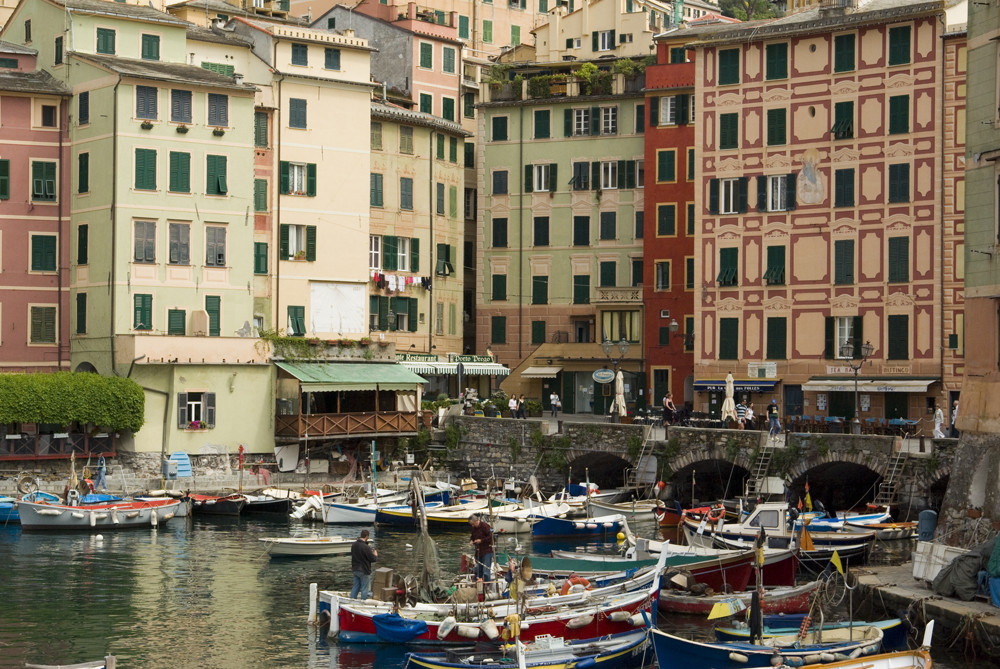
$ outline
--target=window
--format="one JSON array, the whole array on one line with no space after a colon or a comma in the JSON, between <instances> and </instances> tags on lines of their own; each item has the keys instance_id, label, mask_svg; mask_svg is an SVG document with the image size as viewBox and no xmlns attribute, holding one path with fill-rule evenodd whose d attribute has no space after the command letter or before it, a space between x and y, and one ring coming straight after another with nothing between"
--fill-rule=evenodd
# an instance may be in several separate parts
<instances>
[{"instance_id":1,"label":"window","mask_svg":"<svg viewBox=\"0 0 1000 669\"><path fill-rule=\"evenodd\" d=\"M442 47L442 68L443 72L452 74L456 72L456 52L454 48L450 47Z\"/></svg>"},{"instance_id":2,"label":"window","mask_svg":"<svg viewBox=\"0 0 1000 669\"><path fill-rule=\"evenodd\" d=\"M889 115L888 130L890 134L900 134L909 132L909 95L889 96Z\"/></svg>"},{"instance_id":3,"label":"window","mask_svg":"<svg viewBox=\"0 0 1000 669\"><path fill-rule=\"evenodd\" d=\"M308 46L304 44L294 43L291 46L291 62L293 65L308 66Z\"/></svg>"},{"instance_id":4,"label":"window","mask_svg":"<svg viewBox=\"0 0 1000 669\"><path fill-rule=\"evenodd\" d=\"M24 39L26 43L30 43L32 40L31 19L24 21Z\"/></svg>"},{"instance_id":5,"label":"window","mask_svg":"<svg viewBox=\"0 0 1000 669\"><path fill-rule=\"evenodd\" d=\"M637 240L643 239L644 235L644 211L639 210L635 212L635 221L634 238Z\"/></svg>"},{"instance_id":6,"label":"window","mask_svg":"<svg viewBox=\"0 0 1000 669\"><path fill-rule=\"evenodd\" d=\"M601 121L601 134L617 134L618 122L618 106L600 107Z\"/></svg>"},{"instance_id":7,"label":"window","mask_svg":"<svg viewBox=\"0 0 1000 669\"><path fill-rule=\"evenodd\" d=\"M779 109L771 109L767 111L767 144L770 146L778 146L786 144L786 118L787 112L785 108Z\"/></svg>"},{"instance_id":8,"label":"window","mask_svg":"<svg viewBox=\"0 0 1000 669\"><path fill-rule=\"evenodd\" d=\"M767 246L767 266L763 277L767 285L784 285L785 281L785 246Z\"/></svg>"},{"instance_id":9,"label":"window","mask_svg":"<svg viewBox=\"0 0 1000 669\"><path fill-rule=\"evenodd\" d=\"M676 225L676 206L673 204L657 204L657 236L675 236L677 232Z\"/></svg>"},{"instance_id":10,"label":"window","mask_svg":"<svg viewBox=\"0 0 1000 669\"><path fill-rule=\"evenodd\" d=\"M495 170L492 174L492 193L495 195L503 195L508 194L508 172L505 170Z\"/></svg>"},{"instance_id":11,"label":"window","mask_svg":"<svg viewBox=\"0 0 1000 669\"><path fill-rule=\"evenodd\" d=\"M689 236L693 236L695 233L695 212L693 203L689 203L687 206L686 219L686 226L687 224L686 232Z\"/></svg>"},{"instance_id":12,"label":"window","mask_svg":"<svg viewBox=\"0 0 1000 669\"><path fill-rule=\"evenodd\" d=\"M89 91L85 91L78 94L78 125L85 125L89 124Z\"/></svg>"},{"instance_id":13,"label":"window","mask_svg":"<svg viewBox=\"0 0 1000 669\"><path fill-rule=\"evenodd\" d=\"M493 316L491 319L491 343L498 344L506 344L506 317L500 316Z\"/></svg>"},{"instance_id":14,"label":"window","mask_svg":"<svg viewBox=\"0 0 1000 669\"><path fill-rule=\"evenodd\" d=\"M687 257L685 260L685 290L689 291L693 291L695 287L695 261L694 257Z\"/></svg>"},{"instance_id":15,"label":"window","mask_svg":"<svg viewBox=\"0 0 1000 669\"><path fill-rule=\"evenodd\" d=\"M614 342L623 338L630 342L637 342L639 338L639 311L605 311L601 313L600 337L609 339Z\"/></svg>"},{"instance_id":16,"label":"window","mask_svg":"<svg viewBox=\"0 0 1000 669\"><path fill-rule=\"evenodd\" d=\"M719 149L734 149L738 147L739 137L739 113L727 113L719 115L719 126L720 130L719 145Z\"/></svg>"},{"instance_id":17,"label":"window","mask_svg":"<svg viewBox=\"0 0 1000 669\"><path fill-rule=\"evenodd\" d=\"M305 321L305 310L304 306L288 306L287 311L287 330L288 336L296 336L300 337L305 336L306 332Z\"/></svg>"},{"instance_id":18,"label":"window","mask_svg":"<svg viewBox=\"0 0 1000 669\"><path fill-rule=\"evenodd\" d=\"M192 92L187 90L183 90L171 89L171 112L170 121L177 123L192 123ZM260 122L257 117L263 116L263 139L258 141L257 146L267 146L266 118L266 114L257 111L255 119L257 122L255 129L255 138L259 138L259 130L256 130Z\"/></svg>"},{"instance_id":19,"label":"window","mask_svg":"<svg viewBox=\"0 0 1000 669\"><path fill-rule=\"evenodd\" d=\"M603 261L599 263L599 283L600 287L615 287L617 284L617 265L616 261Z\"/></svg>"},{"instance_id":20,"label":"window","mask_svg":"<svg viewBox=\"0 0 1000 669\"><path fill-rule=\"evenodd\" d=\"M531 279L531 304L549 304L549 276L533 276Z\"/></svg>"},{"instance_id":21,"label":"window","mask_svg":"<svg viewBox=\"0 0 1000 669\"><path fill-rule=\"evenodd\" d=\"M601 189L616 189L618 186L618 161L603 161L600 163L601 177Z\"/></svg>"},{"instance_id":22,"label":"window","mask_svg":"<svg viewBox=\"0 0 1000 669\"><path fill-rule=\"evenodd\" d=\"M289 127L294 128L303 129L307 128L307 101L303 99L290 98L289 101Z\"/></svg>"},{"instance_id":23,"label":"window","mask_svg":"<svg viewBox=\"0 0 1000 669\"><path fill-rule=\"evenodd\" d=\"M590 242L590 216L573 216L573 246L589 246Z\"/></svg>"},{"instance_id":24,"label":"window","mask_svg":"<svg viewBox=\"0 0 1000 669\"><path fill-rule=\"evenodd\" d=\"M466 118L475 118L475 97L473 93L465 93L463 96L463 116Z\"/></svg>"},{"instance_id":25,"label":"window","mask_svg":"<svg viewBox=\"0 0 1000 669\"><path fill-rule=\"evenodd\" d=\"M187 392L178 394L178 429L185 429L193 427L215 427L215 393L203 392Z\"/></svg>"},{"instance_id":26,"label":"window","mask_svg":"<svg viewBox=\"0 0 1000 669\"><path fill-rule=\"evenodd\" d=\"M433 69L433 44L425 42L421 42L419 45L419 67L425 69Z\"/></svg>"},{"instance_id":27,"label":"window","mask_svg":"<svg viewBox=\"0 0 1000 669\"><path fill-rule=\"evenodd\" d=\"M635 121L634 130L635 134L640 134L644 133L645 125L645 107L644 103L636 104L634 117Z\"/></svg>"},{"instance_id":28,"label":"window","mask_svg":"<svg viewBox=\"0 0 1000 669\"><path fill-rule=\"evenodd\" d=\"M405 154L413 154L413 128L410 126L400 126L399 131L399 140L400 138L399 149L400 153Z\"/></svg>"},{"instance_id":29,"label":"window","mask_svg":"<svg viewBox=\"0 0 1000 669\"><path fill-rule=\"evenodd\" d=\"M168 230L169 241L168 258L169 264L178 265L190 265L190 224L186 223L169 223Z\"/></svg>"},{"instance_id":30,"label":"window","mask_svg":"<svg viewBox=\"0 0 1000 669\"><path fill-rule=\"evenodd\" d=\"M157 35L143 34L141 38L141 59L148 60L158 61L160 56L160 37Z\"/></svg>"},{"instance_id":31,"label":"window","mask_svg":"<svg viewBox=\"0 0 1000 669\"><path fill-rule=\"evenodd\" d=\"M766 68L766 80L785 79L788 75L788 43L779 43L777 44L769 44L765 46Z\"/></svg>"},{"instance_id":32,"label":"window","mask_svg":"<svg viewBox=\"0 0 1000 669\"><path fill-rule=\"evenodd\" d=\"M89 228L88 224L82 224L78 226L77 249L77 264L82 265L88 264L89 246Z\"/></svg>"},{"instance_id":33,"label":"window","mask_svg":"<svg viewBox=\"0 0 1000 669\"><path fill-rule=\"evenodd\" d=\"M419 93L419 112L427 114L433 114L433 95L426 93Z\"/></svg>"},{"instance_id":34,"label":"window","mask_svg":"<svg viewBox=\"0 0 1000 669\"><path fill-rule=\"evenodd\" d=\"M411 271L410 264L411 253L410 242L410 238L404 237L395 237L396 251L397 260L396 265L396 270L401 271Z\"/></svg>"},{"instance_id":35,"label":"window","mask_svg":"<svg viewBox=\"0 0 1000 669\"><path fill-rule=\"evenodd\" d=\"M468 16L460 15L459 18L458 34L460 39L469 39L470 35L470 22Z\"/></svg>"},{"instance_id":36,"label":"window","mask_svg":"<svg viewBox=\"0 0 1000 669\"><path fill-rule=\"evenodd\" d=\"M454 265L457 260L456 248L447 244L437 244L437 260L435 273L440 276L451 276L454 272Z\"/></svg>"},{"instance_id":37,"label":"window","mask_svg":"<svg viewBox=\"0 0 1000 669\"><path fill-rule=\"evenodd\" d=\"M834 109L834 124L830 131L835 139L848 139L853 137L854 101L835 102Z\"/></svg>"},{"instance_id":38,"label":"window","mask_svg":"<svg viewBox=\"0 0 1000 669\"><path fill-rule=\"evenodd\" d=\"M657 182L672 182L676 181L676 150L657 150Z\"/></svg>"},{"instance_id":39,"label":"window","mask_svg":"<svg viewBox=\"0 0 1000 669\"><path fill-rule=\"evenodd\" d=\"M158 116L157 101L158 88L146 86L135 86L136 98L136 107L135 116L139 119L143 119L156 120Z\"/></svg>"},{"instance_id":40,"label":"window","mask_svg":"<svg viewBox=\"0 0 1000 669\"><path fill-rule=\"evenodd\" d=\"M836 169L834 175L835 186L834 199L834 207L853 207L855 203L854 192L854 168L848 169Z\"/></svg>"},{"instance_id":41,"label":"window","mask_svg":"<svg viewBox=\"0 0 1000 669\"><path fill-rule=\"evenodd\" d=\"M55 306L30 306L30 325L29 344L56 344L56 320L57 310Z\"/></svg>"},{"instance_id":42,"label":"window","mask_svg":"<svg viewBox=\"0 0 1000 669\"><path fill-rule=\"evenodd\" d=\"M789 175L773 175L766 177L767 197L766 207L767 211L785 211L790 209L794 209L794 204L789 206L790 185L794 190L794 177Z\"/></svg>"},{"instance_id":43,"label":"window","mask_svg":"<svg viewBox=\"0 0 1000 669\"><path fill-rule=\"evenodd\" d=\"M908 344L909 336L908 315L889 315L887 319L887 333L888 337L887 360L902 360L909 359L909 348Z\"/></svg>"},{"instance_id":44,"label":"window","mask_svg":"<svg viewBox=\"0 0 1000 669\"><path fill-rule=\"evenodd\" d=\"M590 304L590 285L591 277L588 275L573 275L573 304Z\"/></svg>"},{"instance_id":45,"label":"window","mask_svg":"<svg viewBox=\"0 0 1000 669\"><path fill-rule=\"evenodd\" d=\"M688 149L687 156L687 173L686 177L688 181L694 181L695 177L695 153L694 149Z\"/></svg>"},{"instance_id":46,"label":"window","mask_svg":"<svg viewBox=\"0 0 1000 669\"><path fill-rule=\"evenodd\" d=\"M546 110L535 110L533 114L534 120L534 138L550 138L550 110L544 109Z\"/></svg>"},{"instance_id":47,"label":"window","mask_svg":"<svg viewBox=\"0 0 1000 669\"><path fill-rule=\"evenodd\" d=\"M835 284L841 285L854 284L854 240L838 240L834 242L834 262Z\"/></svg>"},{"instance_id":48,"label":"window","mask_svg":"<svg viewBox=\"0 0 1000 669\"><path fill-rule=\"evenodd\" d=\"M609 212L605 211L600 213L600 240L612 240L616 239L616 212L613 211Z\"/></svg>"},{"instance_id":49,"label":"window","mask_svg":"<svg viewBox=\"0 0 1000 669\"><path fill-rule=\"evenodd\" d=\"M254 242L254 274L268 274L268 244L265 242Z\"/></svg>"},{"instance_id":50,"label":"window","mask_svg":"<svg viewBox=\"0 0 1000 669\"><path fill-rule=\"evenodd\" d=\"M910 201L909 182L909 174L910 166L907 164L890 164L888 173L889 185L889 189L888 199L889 203L904 203Z\"/></svg>"},{"instance_id":51,"label":"window","mask_svg":"<svg viewBox=\"0 0 1000 669\"><path fill-rule=\"evenodd\" d=\"M206 155L206 195L226 195L228 191L227 178L227 156L221 155Z\"/></svg>"},{"instance_id":52,"label":"window","mask_svg":"<svg viewBox=\"0 0 1000 669\"><path fill-rule=\"evenodd\" d=\"M834 72L846 72L855 70L855 34L843 34L834 37Z\"/></svg>"},{"instance_id":53,"label":"window","mask_svg":"<svg viewBox=\"0 0 1000 669\"><path fill-rule=\"evenodd\" d=\"M326 48L324 52L325 56L324 65L325 69L330 70L341 70L341 53L339 49L333 48Z\"/></svg>"},{"instance_id":54,"label":"window","mask_svg":"<svg viewBox=\"0 0 1000 669\"><path fill-rule=\"evenodd\" d=\"M721 199L716 209L718 213L729 214L744 213L747 209L746 202L748 181L745 177L717 180L713 179L710 185L712 191L710 195L710 210L712 205L711 201L719 190L721 190Z\"/></svg>"},{"instance_id":55,"label":"window","mask_svg":"<svg viewBox=\"0 0 1000 669\"><path fill-rule=\"evenodd\" d=\"M904 283L909 282L909 239L906 237L892 237L888 239L888 281L891 283Z\"/></svg>"},{"instance_id":56,"label":"window","mask_svg":"<svg viewBox=\"0 0 1000 669\"><path fill-rule=\"evenodd\" d=\"M413 210L413 179L406 177L400 177L400 209L407 210Z\"/></svg>"},{"instance_id":57,"label":"window","mask_svg":"<svg viewBox=\"0 0 1000 669\"><path fill-rule=\"evenodd\" d=\"M482 39L484 43L491 44L493 40L492 33L492 27L493 29L492 21L484 20L483 23L482 35Z\"/></svg>"},{"instance_id":58,"label":"window","mask_svg":"<svg viewBox=\"0 0 1000 669\"><path fill-rule=\"evenodd\" d=\"M719 265L720 269L716 279L719 286L734 286L738 285L738 248L722 248L719 252Z\"/></svg>"},{"instance_id":59,"label":"window","mask_svg":"<svg viewBox=\"0 0 1000 669\"><path fill-rule=\"evenodd\" d=\"M442 117L446 120L451 121L455 121L455 102L454 98L442 96L441 100L442 102Z\"/></svg>"},{"instance_id":60,"label":"window","mask_svg":"<svg viewBox=\"0 0 1000 669\"><path fill-rule=\"evenodd\" d=\"M536 192L547 192L554 189L551 186L550 176L555 166L547 164L529 166L533 169L533 190Z\"/></svg>"},{"instance_id":61,"label":"window","mask_svg":"<svg viewBox=\"0 0 1000 669\"><path fill-rule=\"evenodd\" d=\"M31 272L54 272L57 268L56 254L57 240L56 235L31 234L30 237L31 249L30 253L31 261Z\"/></svg>"},{"instance_id":62,"label":"window","mask_svg":"<svg viewBox=\"0 0 1000 669\"><path fill-rule=\"evenodd\" d=\"M53 105L41 105L41 127L52 128L57 128L57 108Z\"/></svg>"},{"instance_id":63,"label":"window","mask_svg":"<svg viewBox=\"0 0 1000 669\"><path fill-rule=\"evenodd\" d=\"M205 296L205 310L208 316L208 336L217 337L221 335L221 297L217 296Z\"/></svg>"},{"instance_id":64,"label":"window","mask_svg":"<svg viewBox=\"0 0 1000 669\"><path fill-rule=\"evenodd\" d=\"M604 31L600 31L595 34L593 40L594 44L592 45L594 51L608 51L615 48L615 30L606 30Z\"/></svg>"},{"instance_id":65,"label":"window","mask_svg":"<svg viewBox=\"0 0 1000 669\"><path fill-rule=\"evenodd\" d=\"M508 220L505 218L492 218L492 246L495 248L506 248L508 244Z\"/></svg>"},{"instance_id":66,"label":"window","mask_svg":"<svg viewBox=\"0 0 1000 669\"><path fill-rule=\"evenodd\" d=\"M578 108L572 110L573 116L573 129L572 134L575 136L589 135L591 130L590 115L590 108Z\"/></svg>"},{"instance_id":67,"label":"window","mask_svg":"<svg viewBox=\"0 0 1000 669\"><path fill-rule=\"evenodd\" d=\"M507 293L506 284L507 278L505 274L493 274L491 284L492 288L491 293L491 301L507 301Z\"/></svg>"},{"instance_id":68,"label":"window","mask_svg":"<svg viewBox=\"0 0 1000 669\"><path fill-rule=\"evenodd\" d=\"M76 296L76 334L86 334L87 328L86 318L87 316L87 294L84 292L79 292Z\"/></svg>"},{"instance_id":69,"label":"window","mask_svg":"<svg viewBox=\"0 0 1000 669\"><path fill-rule=\"evenodd\" d=\"M766 355L767 359L784 360L787 356L787 319L784 317L769 317L767 320L767 342Z\"/></svg>"},{"instance_id":70,"label":"window","mask_svg":"<svg viewBox=\"0 0 1000 669\"><path fill-rule=\"evenodd\" d=\"M186 311L177 309L169 309L167 315L167 335L173 335L182 336L186 335Z\"/></svg>"},{"instance_id":71,"label":"window","mask_svg":"<svg viewBox=\"0 0 1000 669\"><path fill-rule=\"evenodd\" d=\"M464 188L464 212L466 221L476 221L477 194L477 188Z\"/></svg>"},{"instance_id":72,"label":"window","mask_svg":"<svg viewBox=\"0 0 1000 669\"><path fill-rule=\"evenodd\" d=\"M508 137L507 120L507 116L495 116L491 118L492 128L492 141L507 141Z\"/></svg>"},{"instance_id":73,"label":"window","mask_svg":"<svg viewBox=\"0 0 1000 669\"><path fill-rule=\"evenodd\" d=\"M206 226L206 254L205 265L213 267L226 267L226 228L218 226Z\"/></svg>"},{"instance_id":74,"label":"window","mask_svg":"<svg viewBox=\"0 0 1000 669\"><path fill-rule=\"evenodd\" d=\"M860 347L863 340L862 325L862 318L858 316L844 316L842 317L828 317L826 326L828 330L826 348L827 346L826 357L834 359L851 359L852 356L841 356L841 350L845 344L851 343L854 347L853 355L860 357Z\"/></svg>"},{"instance_id":75,"label":"window","mask_svg":"<svg viewBox=\"0 0 1000 669\"><path fill-rule=\"evenodd\" d=\"M168 189L170 192L183 193L190 193L190 153L172 152L169 153L169 180Z\"/></svg>"},{"instance_id":76,"label":"window","mask_svg":"<svg viewBox=\"0 0 1000 669\"><path fill-rule=\"evenodd\" d=\"M545 343L546 321L532 321L531 326L531 344L536 345Z\"/></svg>"},{"instance_id":77,"label":"window","mask_svg":"<svg viewBox=\"0 0 1000 669\"><path fill-rule=\"evenodd\" d=\"M590 172L591 168L590 163L586 162L572 162L573 174L571 184L574 191L590 190Z\"/></svg>"},{"instance_id":78,"label":"window","mask_svg":"<svg viewBox=\"0 0 1000 669\"><path fill-rule=\"evenodd\" d=\"M156 176L157 151L150 149L135 149L135 181L134 186L136 190L156 190L157 174Z\"/></svg>"},{"instance_id":79,"label":"window","mask_svg":"<svg viewBox=\"0 0 1000 669\"><path fill-rule=\"evenodd\" d=\"M233 78L235 74L235 69L234 65L222 64L202 61L201 64L201 68L211 71L226 77Z\"/></svg>"},{"instance_id":80,"label":"window","mask_svg":"<svg viewBox=\"0 0 1000 669\"><path fill-rule=\"evenodd\" d=\"M718 355L719 359L734 360L739 359L739 319L735 318L719 318L719 338Z\"/></svg>"},{"instance_id":81,"label":"window","mask_svg":"<svg viewBox=\"0 0 1000 669\"><path fill-rule=\"evenodd\" d=\"M369 264L370 269L382 269L381 258L381 244L382 238L377 235L370 235Z\"/></svg>"},{"instance_id":82,"label":"window","mask_svg":"<svg viewBox=\"0 0 1000 669\"><path fill-rule=\"evenodd\" d=\"M370 150L382 150L382 124L378 122L372 122L370 129Z\"/></svg>"},{"instance_id":83,"label":"window","mask_svg":"<svg viewBox=\"0 0 1000 669\"><path fill-rule=\"evenodd\" d=\"M228 95L208 93L208 125L223 127L228 126Z\"/></svg>"},{"instance_id":84,"label":"window","mask_svg":"<svg viewBox=\"0 0 1000 669\"><path fill-rule=\"evenodd\" d=\"M37 201L55 202L57 193L56 186L56 163L50 162L34 161L32 164L32 201ZM9 185L9 177L7 182Z\"/></svg>"},{"instance_id":85,"label":"window","mask_svg":"<svg viewBox=\"0 0 1000 669\"><path fill-rule=\"evenodd\" d=\"M155 249L156 237L155 233L156 223L153 221L134 221L134 263L155 263Z\"/></svg>"},{"instance_id":86,"label":"window","mask_svg":"<svg viewBox=\"0 0 1000 669\"><path fill-rule=\"evenodd\" d=\"M671 265L670 261L657 261L655 264L655 290L660 291L669 291L671 286Z\"/></svg>"},{"instance_id":87,"label":"window","mask_svg":"<svg viewBox=\"0 0 1000 669\"><path fill-rule=\"evenodd\" d=\"M78 193L85 193L89 192L89 153L80 153L78 156Z\"/></svg>"},{"instance_id":88,"label":"window","mask_svg":"<svg viewBox=\"0 0 1000 669\"><path fill-rule=\"evenodd\" d=\"M370 206L377 207L383 207L383 175L376 173L370 173Z\"/></svg>"},{"instance_id":89,"label":"window","mask_svg":"<svg viewBox=\"0 0 1000 669\"><path fill-rule=\"evenodd\" d=\"M684 125L688 123L691 117L693 110L693 106L690 102L691 98L689 95L676 95L674 96L666 96L659 98L658 113L657 121L659 126L672 125Z\"/></svg>"},{"instance_id":90,"label":"window","mask_svg":"<svg viewBox=\"0 0 1000 669\"><path fill-rule=\"evenodd\" d=\"M740 80L740 51L737 47L732 49L723 49L718 52L719 66L719 85L739 84Z\"/></svg>"},{"instance_id":91,"label":"window","mask_svg":"<svg viewBox=\"0 0 1000 669\"><path fill-rule=\"evenodd\" d=\"M520 36L520 26L516 25L511 25L511 36L510 45L516 46L521 43Z\"/></svg>"},{"instance_id":92,"label":"window","mask_svg":"<svg viewBox=\"0 0 1000 669\"><path fill-rule=\"evenodd\" d=\"M644 264L642 258L633 258L631 262L632 270L632 274L631 287L640 287L643 283L643 274Z\"/></svg>"},{"instance_id":93,"label":"window","mask_svg":"<svg viewBox=\"0 0 1000 669\"><path fill-rule=\"evenodd\" d=\"M117 52L115 43L116 37L116 31L112 29L101 28L97 28L96 33L96 53L113 55Z\"/></svg>"},{"instance_id":94,"label":"window","mask_svg":"<svg viewBox=\"0 0 1000 669\"><path fill-rule=\"evenodd\" d=\"M911 50L911 31L910 26L899 26L890 28L888 32L889 40L889 44L888 65L891 66L910 63L911 58L910 54Z\"/></svg>"},{"instance_id":95,"label":"window","mask_svg":"<svg viewBox=\"0 0 1000 669\"><path fill-rule=\"evenodd\" d=\"M435 184L436 204L436 213L439 215L444 215L445 211L445 191L444 184L439 182Z\"/></svg>"},{"instance_id":96,"label":"window","mask_svg":"<svg viewBox=\"0 0 1000 669\"><path fill-rule=\"evenodd\" d=\"M61 65L63 62L63 36L59 36L55 38L54 49L54 65Z\"/></svg>"},{"instance_id":97,"label":"window","mask_svg":"<svg viewBox=\"0 0 1000 669\"><path fill-rule=\"evenodd\" d=\"M445 160L445 138L443 134L436 134L436 156L438 160Z\"/></svg>"},{"instance_id":98,"label":"window","mask_svg":"<svg viewBox=\"0 0 1000 669\"><path fill-rule=\"evenodd\" d=\"M266 212L268 208L268 189L267 180L263 179L254 179L254 212Z\"/></svg>"},{"instance_id":99,"label":"window","mask_svg":"<svg viewBox=\"0 0 1000 669\"><path fill-rule=\"evenodd\" d=\"M533 245L537 247L549 245L549 218L537 216L533 220Z\"/></svg>"},{"instance_id":100,"label":"window","mask_svg":"<svg viewBox=\"0 0 1000 669\"><path fill-rule=\"evenodd\" d=\"M152 295L148 294L135 294L133 297L134 317L133 324L133 329L138 330L152 330Z\"/></svg>"}]
</instances>

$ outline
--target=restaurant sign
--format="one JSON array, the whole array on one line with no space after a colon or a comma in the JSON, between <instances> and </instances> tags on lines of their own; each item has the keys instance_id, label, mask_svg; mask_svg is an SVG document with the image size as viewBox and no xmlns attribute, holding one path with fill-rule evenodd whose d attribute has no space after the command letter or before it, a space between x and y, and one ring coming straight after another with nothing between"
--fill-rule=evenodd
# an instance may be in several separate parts
<instances>
[{"instance_id":1,"label":"restaurant sign","mask_svg":"<svg viewBox=\"0 0 1000 669\"><path fill-rule=\"evenodd\" d=\"M396 360L400 362L438 362L438 354L412 353L396 353Z\"/></svg>"},{"instance_id":2,"label":"restaurant sign","mask_svg":"<svg viewBox=\"0 0 1000 669\"><path fill-rule=\"evenodd\" d=\"M595 382L602 383L609 383L615 380L615 371L605 368L594 370L592 376Z\"/></svg>"},{"instance_id":3,"label":"restaurant sign","mask_svg":"<svg viewBox=\"0 0 1000 669\"><path fill-rule=\"evenodd\" d=\"M495 362L494 357L489 355L452 355L449 359L450 362L475 363L491 363Z\"/></svg>"}]
</instances>

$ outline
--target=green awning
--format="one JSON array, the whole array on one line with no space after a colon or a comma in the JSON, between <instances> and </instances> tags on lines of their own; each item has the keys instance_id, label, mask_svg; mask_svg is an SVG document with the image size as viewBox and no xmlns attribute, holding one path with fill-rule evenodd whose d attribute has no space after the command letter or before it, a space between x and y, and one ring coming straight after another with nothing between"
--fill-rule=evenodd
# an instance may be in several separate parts
<instances>
[{"instance_id":1,"label":"green awning","mask_svg":"<svg viewBox=\"0 0 1000 669\"><path fill-rule=\"evenodd\" d=\"M301 382L303 392L363 391L368 390L415 391L427 381L402 365L394 362L390 363L341 362L311 363L277 362L276 365L296 378Z\"/></svg>"}]
</instances>

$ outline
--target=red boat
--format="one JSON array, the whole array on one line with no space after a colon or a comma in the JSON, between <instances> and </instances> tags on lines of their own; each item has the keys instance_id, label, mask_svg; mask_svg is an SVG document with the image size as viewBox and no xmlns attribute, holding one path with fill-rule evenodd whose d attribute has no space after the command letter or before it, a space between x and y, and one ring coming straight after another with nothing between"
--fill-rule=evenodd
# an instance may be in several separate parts
<instances>
[{"instance_id":1,"label":"red boat","mask_svg":"<svg viewBox=\"0 0 1000 669\"><path fill-rule=\"evenodd\" d=\"M726 600L739 599L749 608L753 591L705 596L696 596L680 591L672 591L662 590L657 604L660 611L667 612L700 615L708 615L716 603ZM792 613L802 613L808 611L810 595L820 585L817 580L804 585L789 587L766 588L765 595L761 599L762 609L765 614Z\"/></svg>"}]
</instances>

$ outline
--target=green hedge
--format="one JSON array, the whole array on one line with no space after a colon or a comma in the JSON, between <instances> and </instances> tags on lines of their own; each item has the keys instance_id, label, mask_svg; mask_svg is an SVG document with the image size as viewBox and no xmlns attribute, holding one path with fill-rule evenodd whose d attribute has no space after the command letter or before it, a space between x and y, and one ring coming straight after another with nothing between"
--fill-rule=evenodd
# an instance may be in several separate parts
<instances>
[{"instance_id":1,"label":"green hedge","mask_svg":"<svg viewBox=\"0 0 1000 669\"><path fill-rule=\"evenodd\" d=\"M57 372L33 374L0 374L0 423L44 423L67 426L73 423L90 424L111 430L129 430L136 433L144 423L144 392L138 384L127 378L106 377L90 373Z\"/></svg>"}]
</instances>

